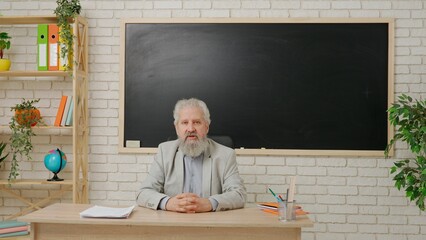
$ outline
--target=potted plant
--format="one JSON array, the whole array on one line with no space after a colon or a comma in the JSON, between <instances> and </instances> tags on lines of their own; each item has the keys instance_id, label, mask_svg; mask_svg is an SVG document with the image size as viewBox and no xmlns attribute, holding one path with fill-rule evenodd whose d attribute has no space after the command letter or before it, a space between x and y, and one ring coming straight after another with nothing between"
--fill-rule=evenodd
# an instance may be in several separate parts
<instances>
[{"instance_id":1,"label":"potted plant","mask_svg":"<svg viewBox=\"0 0 426 240\"><path fill-rule=\"evenodd\" d=\"M394 162L390 172L394 175L395 186L399 191L402 187L405 191L407 196L411 201L415 201L416 205L423 211L425 210L426 184L426 100L415 100L411 97L404 94L398 97L398 101L391 106L388 110L390 123L396 127L396 132L393 138L387 146L385 150L385 156L388 157L391 148L397 140L401 140L407 143L413 155L413 157Z\"/></svg>"},{"instance_id":2,"label":"potted plant","mask_svg":"<svg viewBox=\"0 0 426 240\"><path fill-rule=\"evenodd\" d=\"M80 13L81 9L80 0L56 0L57 6L54 12L56 14L58 21L58 25L60 30L59 34L59 38L61 43L61 58L66 59L66 58L70 59L73 53L73 45L74 37L70 23L69 24L70 19L74 18ZM70 70L70 65L68 60L64 70Z\"/></svg>"},{"instance_id":3,"label":"potted plant","mask_svg":"<svg viewBox=\"0 0 426 240\"><path fill-rule=\"evenodd\" d=\"M1 142L0 145L0 163L1 163L6 159L9 154L9 153L3 156L3 151L5 150L6 144L6 143Z\"/></svg>"},{"instance_id":4,"label":"potted plant","mask_svg":"<svg viewBox=\"0 0 426 240\"><path fill-rule=\"evenodd\" d=\"M31 160L30 152L32 151L33 147L31 140L32 136L36 135L33 130L33 128L36 124L43 123L40 115L40 111L33 105L41 100L39 99L31 100L27 100L23 99L21 103L17 104L13 107L11 107L11 111L14 111L15 113L11 118L9 125L11 131L10 144L12 156L10 173L9 176L9 181L15 179L19 174L18 156L21 158L26 158L27 160Z\"/></svg>"},{"instance_id":5,"label":"potted plant","mask_svg":"<svg viewBox=\"0 0 426 240\"><path fill-rule=\"evenodd\" d=\"M10 49L11 44L9 39L11 39L7 32L0 32L0 71L8 71L10 68L11 63L9 59L3 59L4 53L4 49Z\"/></svg>"}]
</instances>

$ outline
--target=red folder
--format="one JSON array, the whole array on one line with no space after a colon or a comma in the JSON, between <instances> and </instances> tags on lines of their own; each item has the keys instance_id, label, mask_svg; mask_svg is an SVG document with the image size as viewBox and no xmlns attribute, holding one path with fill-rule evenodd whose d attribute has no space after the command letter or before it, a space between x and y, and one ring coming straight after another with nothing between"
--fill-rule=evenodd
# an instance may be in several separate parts
<instances>
[{"instance_id":1,"label":"red folder","mask_svg":"<svg viewBox=\"0 0 426 240\"><path fill-rule=\"evenodd\" d=\"M48 70L51 71L55 71L59 70L59 40L59 27L55 24L49 24L48 29L49 39L48 37L49 47L49 58Z\"/></svg>"}]
</instances>

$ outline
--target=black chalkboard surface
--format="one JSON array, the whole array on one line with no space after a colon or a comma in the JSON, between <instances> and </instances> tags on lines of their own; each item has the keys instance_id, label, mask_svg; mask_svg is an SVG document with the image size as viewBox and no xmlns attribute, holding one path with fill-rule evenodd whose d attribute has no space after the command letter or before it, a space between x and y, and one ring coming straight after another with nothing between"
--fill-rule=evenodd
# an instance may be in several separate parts
<instances>
[{"instance_id":1,"label":"black chalkboard surface","mask_svg":"<svg viewBox=\"0 0 426 240\"><path fill-rule=\"evenodd\" d=\"M164 23L124 23L124 126L124 137L120 140L125 148L126 140L141 140L141 147L157 147L159 143L175 137L172 112L176 100L194 97L204 100L210 109L212 121L209 134L231 136L236 148L297 149L308 150L384 150L389 138L387 118L390 61L389 56L389 22L313 23Z\"/></svg>"}]
</instances>

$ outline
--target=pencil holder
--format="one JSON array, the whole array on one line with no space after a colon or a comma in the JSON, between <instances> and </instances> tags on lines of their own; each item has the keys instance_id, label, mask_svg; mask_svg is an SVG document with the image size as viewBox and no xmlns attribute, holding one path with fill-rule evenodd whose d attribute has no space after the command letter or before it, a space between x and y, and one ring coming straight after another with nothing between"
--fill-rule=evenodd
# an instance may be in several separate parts
<instances>
[{"instance_id":1,"label":"pencil holder","mask_svg":"<svg viewBox=\"0 0 426 240\"><path fill-rule=\"evenodd\" d=\"M292 221L296 220L296 201L294 200L291 202L283 201L278 203L278 219L283 222Z\"/></svg>"}]
</instances>

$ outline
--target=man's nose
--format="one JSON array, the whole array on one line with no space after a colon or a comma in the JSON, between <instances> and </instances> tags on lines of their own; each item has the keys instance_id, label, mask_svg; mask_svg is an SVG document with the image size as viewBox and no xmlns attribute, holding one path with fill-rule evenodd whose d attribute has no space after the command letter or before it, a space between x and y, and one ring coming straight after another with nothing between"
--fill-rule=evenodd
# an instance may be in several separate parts
<instances>
[{"instance_id":1,"label":"man's nose","mask_svg":"<svg viewBox=\"0 0 426 240\"><path fill-rule=\"evenodd\" d=\"M189 123L187 129L188 132L194 132L195 130L194 125L191 123Z\"/></svg>"}]
</instances>

